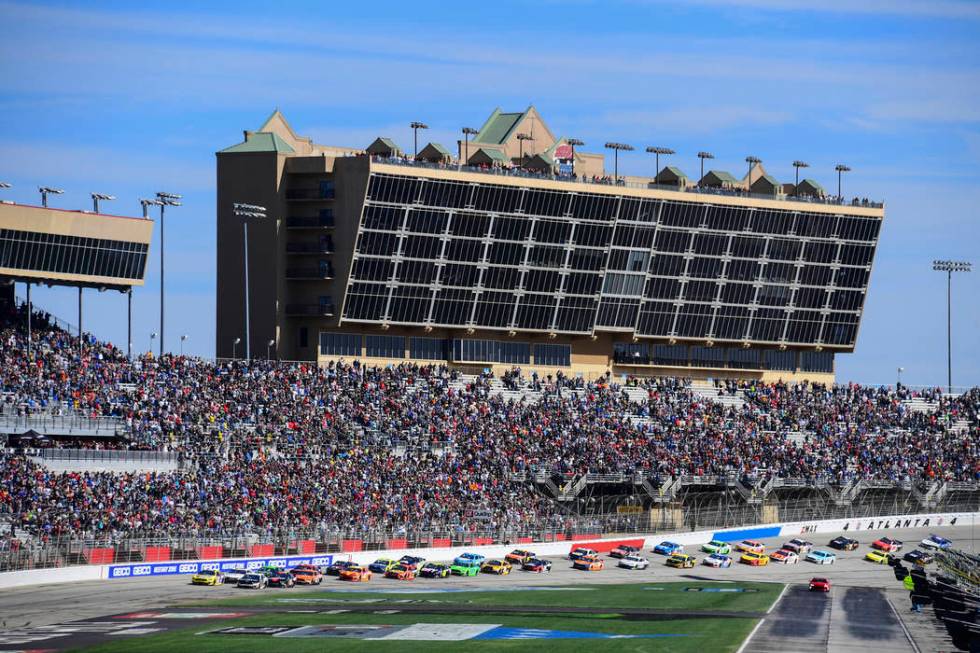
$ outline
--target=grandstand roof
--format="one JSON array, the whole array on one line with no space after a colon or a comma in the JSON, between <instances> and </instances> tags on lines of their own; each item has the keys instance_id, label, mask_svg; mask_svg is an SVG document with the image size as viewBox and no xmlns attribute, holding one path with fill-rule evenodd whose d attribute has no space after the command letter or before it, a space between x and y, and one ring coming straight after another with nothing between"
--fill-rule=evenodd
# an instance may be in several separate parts
<instances>
[{"instance_id":1,"label":"grandstand roof","mask_svg":"<svg viewBox=\"0 0 980 653\"><path fill-rule=\"evenodd\" d=\"M269 132L245 132L246 141L219 151L219 153L275 152L285 153L290 154L295 152L294 148L284 141L278 134Z\"/></svg>"},{"instance_id":2,"label":"grandstand roof","mask_svg":"<svg viewBox=\"0 0 980 653\"><path fill-rule=\"evenodd\" d=\"M531 107L522 112L510 113L503 113L497 106L472 141L485 143L502 144L506 141L508 137L529 111Z\"/></svg>"}]
</instances>

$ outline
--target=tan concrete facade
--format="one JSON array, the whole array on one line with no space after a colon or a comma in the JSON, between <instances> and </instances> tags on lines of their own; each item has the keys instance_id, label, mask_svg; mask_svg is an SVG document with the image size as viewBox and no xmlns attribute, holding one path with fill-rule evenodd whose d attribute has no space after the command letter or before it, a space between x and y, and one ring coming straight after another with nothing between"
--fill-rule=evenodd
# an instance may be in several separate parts
<instances>
[{"instance_id":1,"label":"tan concrete facade","mask_svg":"<svg viewBox=\"0 0 980 653\"><path fill-rule=\"evenodd\" d=\"M343 320L344 307L369 177L372 173L549 190L658 199L697 204L838 214L884 219L884 208L797 201L781 195L767 197L701 192L695 187L676 191L652 186L652 177L628 177L623 185L470 172L450 165L442 168L401 165L373 161L358 149L318 145L296 134L277 110L257 132L245 132L245 143L217 153L217 303L216 348L218 357L243 356L245 351L245 298L242 219L233 214L232 205L237 202L265 206L268 218L249 221L249 261L251 356L265 357L269 340L274 341L272 355L281 359L325 362L337 356L322 356L318 350L319 333L355 334L362 337L359 359L371 364L392 364L411 358L407 343L403 357L367 357L366 335L437 338L448 340L463 338L540 344L563 344L571 346L570 366L560 367L539 365L533 360L519 367L545 374L560 372L592 379L606 375L665 376L832 382L833 372L821 372L682 365L623 365L613 362L614 345L638 341L634 334L598 328L591 335L572 336L526 331L425 328ZM515 159L519 156L515 134L525 132L534 120L536 141L524 140L525 154L553 145L557 140L531 106L502 143L469 142L471 156L479 147L495 147ZM259 134L275 134L284 144L262 151L249 151L247 144ZM712 341L642 337L650 343L713 347ZM583 160L602 177L603 155L576 152L576 164ZM511 369L511 364L449 363L466 371ZM296 271L326 264L330 270L329 277L297 278ZM848 352L852 347L826 346L827 351ZM758 180L766 171L757 165L751 179ZM325 297L332 301L332 311L325 310ZM415 362L449 362L445 358Z\"/></svg>"},{"instance_id":2,"label":"tan concrete facade","mask_svg":"<svg viewBox=\"0 0 980 653\"><path fill-rule=\"evenodd\" d=\"M18 204L0 203L0 228L31 233L127 242L150 246L154 225L151 220L78 211L55 209ZM146 266L145 261L136 279L102 275L77 274L24 267L0 267L0 276L23 280L33 280L69 285L119 287L143 286Z\"/></svg>"}]
</instances>

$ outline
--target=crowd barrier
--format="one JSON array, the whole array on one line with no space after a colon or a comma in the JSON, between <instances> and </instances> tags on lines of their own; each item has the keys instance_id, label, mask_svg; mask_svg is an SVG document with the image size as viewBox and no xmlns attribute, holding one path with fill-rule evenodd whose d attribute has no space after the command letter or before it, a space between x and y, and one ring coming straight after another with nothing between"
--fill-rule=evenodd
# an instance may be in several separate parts
<instances>
[{"instance_id":1,"label":"crowd barrier","mask_svg":"<svg viewBox=\"0 0 980 653\"><path fill-rule=\"evenodd\" d=\"M329 554L274 556L267 543L252 545L248 556L241 557L204 559L196 561L167 561L113 564L111 560L98 564L0 573L0 589L42 584L192 574L204 569L258 568L266 565L284 567L302 564L330 565L337 558L366 564L379 557L399 558L403 555L415 555L430 560L450 560L465 551L476 551L488 557L502 557L517 544L533 549L539 556L563 556L576 547L590 548L604 553L622 545L637 546L648 550L660 541L669 540L685 545L699 545L713 539L732 542L748 539L787 538L811 534L839 532L888 531L895 529L973 526L980 512L961 512L957 513L930 513L755 525L737 528L615 537L587 536L536 543L525 538L510 544L451 546L451 540L434 539L432 548L406 548L406 540L388 539L388 550L364 552L353 545L358 540L349 540L352 550ZM199 548L202 559L223 553L221 546ZM313 540L304 540L297 544L307 550L316 548Z\"/></svg>"}]
</instances>

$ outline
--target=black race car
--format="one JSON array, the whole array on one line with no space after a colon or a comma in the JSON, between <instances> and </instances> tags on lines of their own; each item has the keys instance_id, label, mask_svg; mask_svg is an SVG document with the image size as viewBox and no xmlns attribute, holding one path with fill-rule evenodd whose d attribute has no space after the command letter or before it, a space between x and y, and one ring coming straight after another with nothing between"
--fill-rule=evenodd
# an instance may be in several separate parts
<instances>
[{"instance_id":1,"label":"black race car","mask_svg":"<svg viewBox=\"0 0 980 653\"><path fill-rule=\"evenodd\" d=\"M905 554L903 558L904 560L919 566L924 566L934 562L935 558L932 554L918 550L914 550Z\"/></svg>"},{"instance_id":2,"label":"black race car","mask_svg":"<svg viewBox=\"0 0 980 653\"><path fill-rule=\"evenodd\" d=\"M550 573L552 566L552 561L537 558L533 558L526 561L521 566L522 570L540 573Z\"/></svg>"},{"instance_id":3,"label":"black race car","mask_svg":"<svg viewBox=\"0 0 980 653\"><path fill-rule=\"evenodd\" d=\"M268 575L267 582L267 587L293 588L295 584L295 579L292 574L284 570L276 571Z\"/></svg>"},{"instance_id":4,"label":"black race car","mask_svg":"<svg viewBox=\"0 0 980 653\"><path fill-rule=\"evenodd\" d=\"M327 568L326 574L332 576L340 576L341 572L349 568L358 566L357 564L351 561L336 561Z\"/></svg>"},{"instance_id":5,"label":"black race car","mask_svg":"<svg viewBox=\"0 0 980 653\"><path fill-rule=\"evenodd\" d=\"M857 549L860 543L857 540L841 536L835 538L829 542L829 546L838 550L851 551Z\"/></svg>"}]
</instances>

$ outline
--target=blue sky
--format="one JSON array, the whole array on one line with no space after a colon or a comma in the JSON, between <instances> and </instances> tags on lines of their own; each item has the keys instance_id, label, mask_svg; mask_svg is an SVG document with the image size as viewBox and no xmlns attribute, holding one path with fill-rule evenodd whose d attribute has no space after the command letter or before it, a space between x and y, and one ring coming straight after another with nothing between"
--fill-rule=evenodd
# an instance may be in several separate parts
<instances>
[{"instance_id":1,"label":"blue sky","mask_svg":"<svg viewBox=\"0 0 980 653\"><path fill-rule=\"evenodd\" d=\"M833 189L835 163L849 164L843 193L886 200L887 213L856 353L838 357L839 379L875 383L893 382L900 365L909 384L939 384L945 381L945 277L930 270L933 258L980 260L980 2L893 0L798 2L794 0L539 0L535 2L451 3L426 1L361 3L157 2L27 3L0 1L0 179L15 185L3 198L35 203L39 183L66 189L51 205L87 209L90 190L116 194L111 211L135 216L139 198L161 189L184 194L184 206L167 213L168 347L177 349L179 334L188 334L188 352L211 356L214 348L214 152L237 142L278 106L299 133L330 144L362 147L379 134L410 144L410 120L425 120L432 128L426 137L450 144L462 126L478 127L495 106L514 111L535 103L555 133L578 136L593 150L609 140L633 143L639 151L620 157L620 170L649 175L654 166L642 146L665 145L679 152L668 161L696 174L698 149L715 153L717 167L742 174L745 155L759 156L772 175L791 181L794 158L810 162L809 175ZM980 384L980 270L954 278L954 385ZM88 293L86 327L114 342L125 342L125 301L123 295ZM135 345L144 350L158 318L159 251L153 250L145 289L136 293ZM37 303L74 323L75 293L64 288L37 291Z\"/></svg>"}]
</instances>

